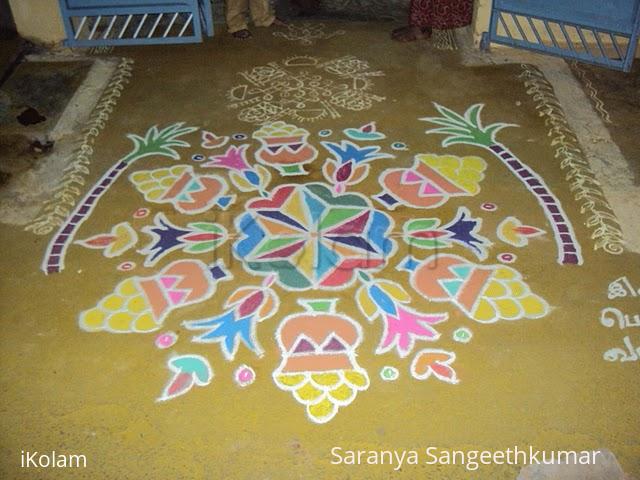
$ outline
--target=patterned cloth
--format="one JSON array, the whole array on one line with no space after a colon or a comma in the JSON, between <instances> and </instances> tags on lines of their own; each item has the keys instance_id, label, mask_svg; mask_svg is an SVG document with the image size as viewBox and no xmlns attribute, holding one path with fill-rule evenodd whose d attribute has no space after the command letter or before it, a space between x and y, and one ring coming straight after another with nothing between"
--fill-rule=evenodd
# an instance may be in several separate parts
<instances>
[{"instance_id":1,"label":"patterned cloth","mask_svg":"<svg viewBox=\"0 0 640 480\"><path fill-rule=\"evenodd\" d=\"M409 25L424 28L428 27L441 30L463 27L471 23L473 10L473 0L412 0L410 5L409 20Z\"/></svg>"}]
</instances>

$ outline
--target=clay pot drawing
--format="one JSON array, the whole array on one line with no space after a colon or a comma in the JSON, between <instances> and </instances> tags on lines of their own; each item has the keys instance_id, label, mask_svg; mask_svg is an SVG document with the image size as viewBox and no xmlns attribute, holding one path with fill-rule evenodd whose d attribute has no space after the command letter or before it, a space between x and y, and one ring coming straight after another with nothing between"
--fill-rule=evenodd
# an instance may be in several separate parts
<instances>
[{"instance_id":1,"label":"clay pot drawing","mask_svg":"<svg viewBox=\"0 0 640 480\"><path fill-rule=\"evenodd\" d=\"M255 132L252 136L261 142L261 146L255 155L257 161L265 165L275 167L283 176L302 175L307 173L304 169L304 165L311 162L316 158L318 153L317 149L308 143L309 132L302 128L279 121L265 125Z\"/></svg>"},{"instance_id":2,"label":"clay pot drawing","mask_svg":"<svg viewBox=\"0 0 640 480\"><path fill-rule=\"evenodd\" d=\"M366 390L370 384L367 372L356 363L356 349L362 341L362 330L359 324L344 315L335 313L335 300L304 301L300 300L300 304L307 307L309 312L287 316L277 329L276 339L282 354L282 361L273 374L274 381L280 389L292 392L295 399L306 407L308 418L315 423L327 423L337 414L339 408L346 406L354 401L358 391Z\"/></svg>"}]
</instances>

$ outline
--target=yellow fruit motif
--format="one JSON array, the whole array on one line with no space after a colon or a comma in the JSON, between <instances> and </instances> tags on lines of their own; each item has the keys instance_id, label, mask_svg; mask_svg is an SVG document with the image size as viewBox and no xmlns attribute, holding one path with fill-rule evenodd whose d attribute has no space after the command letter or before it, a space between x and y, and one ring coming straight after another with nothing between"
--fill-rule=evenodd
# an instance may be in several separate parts
<instances>
[{"instance_id":1,"label":"yellow fruit motif","mask_svg":"<svg viewBox=\"0 0 640 480\"><path fill-rule=\"evenodd\" d=\"M208 265L198 260L178 260L168 265L154 275L147 277L135 276L122 281L94 307L79 313L79 325L81 329L91 332L104 331L114 333L145 333L154 331L160 328L166 317L172 310L208 299L214 294L217 280L226 278L228 274L221 263Z\"/></svg>"},{"instance_id":2,"label":"yellow fruit motif","mask_svg":"<svg viewBox=\"0 0 640 480\"><path fill-rule=\"evenodd\" d=\"M418 154L416 158L440 173L444 177L448 179L466 191L471 195L476 195L480 190L480 183L484 177L484 171L486 168L486 163L482 158L475 156L469 156L461 157L450 155Z\"/></svg>"},{"instance_id":3,"label":"yellow fruit motif","mask_svg":"<svg viewBox=\"0 0 640 480\"><path fill-rule=\"evenodd\" d=\"M82 312L79 321L80 326L83 330L92 332L101 331L106 331L114 333L149 332L159 329L160 325L155 322L151 313L151 308L144 296L142 291L138 289L133 279L128 279L121 282L116 288L115 292L103 298L96 307Z\"/></svg>"},{"instance_id":4,"label":"yellow fruit motif","mask_svg":"<svg viewBox=\"0 0 640 480\"><path fill-rule=\"evenodd\" d=\"M285 137L307 135L310 133L305 129L301 128L291 124L288 124L282 121L277 121L270 124L264 125L253 133L253 138L262 138Z\"/></svg>"},{"instance_id":5,"label":"yellow fruit motif","mask_svg":"<svg viewBox=\"0 0 640 480\"><path fill-rule=\"evenodd\" d=\"M284 374L274 376L274 380L277 386L283 390L291 391L298 402L306 406L306 410L310 419L317 423L325 423L331 420L336 414L339 408L351 404L355 399L358 391L366 390L369 385L369 377L363 369L356 370L346 370L322 373Z\"/></svg>"},{"instance_id":6,"label":"yellow fruit motif","mask_svg":"<svg viewBox=\"0 0 640 480\"><path fill-rule=\"evenodd\" d=\"M523 318L539 318L545 316L549 310L549 306L541 297L532 293L517 271L507 266L495 268L492 277L488 282L471 314L474 319L480 322L493 322L498 319L511 320L517 320Z\"/></svg>"},{"instance_id":7,"label":"yellow fruit motif","mask_svg":"<svg viewBox=\"0 0 640 480\"><path fill-rule=\"evenodd\" d=\"M549 306L545 300L532 292L518 271L510 267L501 265L480 265L472 263L457 255L442 254L429 257L412 270L411 280L413 287L431 301L453 303L473 320L483 323L491 323L501 320L518 320L524 318L540 318L548 314Z\"/></svg>"},{"instance_id":8,"label":"yellow fruit motif","mask_svg":"<svg viewBox=\"0 0 640 480\"><path fill-rule=\"evenodd\" d=\"M189 165L177 165L167 168L163 168L150 171L141 171L135 172L130 175L130 180L144 196L145 200L150 201L158 200L181 176L185 172L191 169Z\"/></svg>"}]
</instances>

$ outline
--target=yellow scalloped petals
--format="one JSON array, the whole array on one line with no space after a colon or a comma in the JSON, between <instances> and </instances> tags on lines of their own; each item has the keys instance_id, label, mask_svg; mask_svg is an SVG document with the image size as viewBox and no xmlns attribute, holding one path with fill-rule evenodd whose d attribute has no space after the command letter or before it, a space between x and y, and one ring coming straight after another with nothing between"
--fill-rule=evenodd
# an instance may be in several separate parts
<instances>
[{"instance_id":1,"label":"yellow scalloped petals","mask_svg":"<svg viewBox=\"0 0 640 480\"><path fill-rule=\"evenodd\" d=\"M155 321L145 296L138 289L134 279L126 279L116 286L115 291L105 296L95 307L80 313L79 318L80 327L88 331L100 331L104 330L116 333L137 332L148 332L156 330L161 326Z\"/></svg>"},{"instance_id":2,"label":"yellow scalloped petals","mask_svg":"<svg viewBox=\"0 0 640 480\"><path fill-rule=\"evenodd\" d=\"M347 406L355 400L358 391L366 389L369 385L369 378L364 370L345 370L347 371L323 372L307 372L299 374L275 374L274 378L276 385L283 390L293 391L294 397L299 403L306 405L309 418L313 421L319 423L325 423L335 416L340 406Z\"/></svg>"},{"instance_id":3,"label":"yellow scalloped petals","mask_svg":"<svg viewBox=\"0 0 640 480\"><path fill-rule=\"evenodd\" d=\"M150 171L140 170L142 171L137 171L131 174L130 177L130 181L137 185L139 185L149 181L150 181L154 180L152 178L151 171Z\"/></svg>"},{"instance_id":4,"label":"yellow scalloped petals","mask_svg":"<svg viewBox=\"0 0 640 480\"><path fill-rule=\"evenodd\" d=\"M534 294L530 294L520 299L520 302L524 310L526 317L531 318L539 318L543 317L547 315L549 311L549 306L547 302L539 296Z\"/></svg>"},{"instance_id":5,"label":"yellow scalloped petals","mask_svg":"<svg viewBox=\"0 0 640 480\"><path fill-rule=\"evenodd\" d=\"M510 267L506 266L497 266L494 270L493 277L502 280L510 280L514 279L520 281L522 277L520 273L516 270Z\"/></svg>"},{"instance_id":6,"label":"yellow scalloped petals","mask_svg":"<svg viewBox=\"0 0 640 480\"><path fill-rule=\"evenodd\" d=\"M359 390L363 390L369 387L369 379L366 371L362 370L345 370L343 373L345 380L353 387Z\"/></svg>"},{"instance_id":7,"label":"yellow scalloped petals","mask_svg":"<svg viewBox=\"0 0 640 480\"><path fill-rule=\"evenodd\" d=\"M154 331L160 328L160 324L155 323L152 313L148 312L141 315L135 316L132 323L132 330L136 332L144 333Z\"/></svg>"},{"instance_id":8,"label":"yellow scalloped petals","mask_svg":"<svg viewBox=\"0 0 640 480\"><path fill-rule=\"evenodd\" d=\"M253 138L265 138L284 137L308 135L309 131L291 124L288 124L282 121L277 121L272 123L264 125L253 133Z\"/></svg>"},{"instance_id":9,"label":"yellow scalloped petals","mask_svg":"<svg viewBox=\"0 0 640 480\"><path fill-rule=\"evenodd\" d=\"M115 293L124 296L132 296L139 293L135 280L132 278L125 280L121 282L116 286Z\"/></svg>"},{"instance_id":10,"label":"yellow scalloped petals","mask_svg":"<svg viewBox=\"0 0 640 480\"><path fill-rule=\"evenodd\" d=\"M498 267L479 298L471 315L475 320L485 323L495 322L500 319L511 320L517 320L523 318L541 318L549 312L549 307L546 301L537 295L531 293L529 287L521 278L520 273L509 267Z\"/></svg>"},{"instance_id":11,"label":"yellow scalloped petals","mask_svg":"<svg viewBox=\"0 0 640 480\"><path fill-rule=\"evenodd\" d=\"M286 390L294 388L306 381L306 374L281 374L273 377L278 387Z\"/></svg>"},{"instance_id":12,"label":"yellow scalloped petals","mask_svg":"<svg viewBox=\"0 0 640 480\"><path fill-rule=\"evenodd\" d=\"M340 383L341 381L340 375L337 373L315 373L311 375L311 380L317 385L322 388L332 387Z\"/></svg>"},{"instance_id":13,"label":"yellow scalloped petals","mask_svg":"<svg viewBox=\"0 0 640 480\"><path fill-rule=\"evenodd\" d=\"M336 414L338 410L338 405L334 403L328 398L324 398L323 400L315 404L307 406L307 412L310 418L314 421L318 423L325 423L331 420Z\"/></svg>"},{"instance_id":14,"label":"yellow scalloped petals","mask_svg":"<svg viewBox=\"0 0 640 480\"><path fill-rule=\"evenodd\" d=\"M355 399L355 395L354 390L347 384L344 383L333 389L329 393L330 397L341 403L341 404L350 403Z\"/></svg>"},{"instance_id":15,"label":"yellow scalloped petals","mask_svg":"<svg viewBox=\"0 0 640 480\"><path fill-rule=\"evenodd\" d=\"M168 168L164 168L147 171L138 171L131 174L130 179L138 191L142 193L147 201L153 201L159 199L168 189L172 187L177 180L183 173L191 168L189 165L178 165Z\"/></svg>"},{"instance_id":16,"label":"yellow scalloped petals","mask_svg":"<svg viewBox=\"0 0 640 480\"><path fill-rule=\"evenodd\" d=\"M440 174L466 191L471 195L476 195L480 190L480 183L483 179L487 164L482 158L475 156L469 156L461 157L450 155L418 154L416 158L428 165L440 173Z\"/></svg>"},{"instance_id":17,"label":"yellow scalloped petals","mask_svg":"<svg viewBox=\"0 0 640 480\"><path fill-rule=\"evenodd\" d=\"M499 281L495 280L490 280L485 288L484 293L483 291L483 296L490 297L504 297L509 295L510 293L505 284Z\"/></svg>"},{"instance_id":18,"label":"yellow scalloped petals","mask_svg":"<svg viewBox=\"0 0 640 480\"><path fill-rule=\"evenodd\" d=\"M323 395L324 391L323 389L315 387L311 382L307 382L301 387L296 390L296 394L302 402L306 403L310 403L318 399Z\"/></svg>"},{"instance_id":19,"label":"yellow scalloped petals","mask_svg":"<svg viewBox=\"0 0 640 480\"><path fill-rule=\"evenodd\" d=\"M511 296L519 298L524 296L530 292L529 286L522 281L518 280L514 280L510 281L506 281L502 283L508 291Z\"/></svg>"},{"instance_id":20,"label":"yellow scalloped petals","mask_svg":"<svg viewBox=\"0 0 640 480\"><path fill-rule=\"evenodd\" d=\"M81 313L79 321L81 328L88 331L97 331L102 330L104 324L106 319L107 314L103 311L97 308L92 308Z\"/></svg>"},{"instance_id":21,"label":"yellow scalloped petals","mask_svg":"<svg viewBox=\"0 0 640 480\"><path fill-rule=\"evenodd\" d=\"M107 316L106 322L109 329L118 332L127 332L131 330L133 326L133 324L137 318L137 316L129 312L123 311L119 311L111 314Z\"/></svg>"},{"instance_id":22,"label":"yellow scalloped petals","mask_svg":"<svg viewBox=\"0 0 640 480\"><path fill-rule=\"evenodd\" d=\"M485 298L480 298L477 303L473 312L471 312L471 317L475 320L482 323L491 323L499 320L499 316L497 311L493 303Z\"/></svg>"},{"instance_id":23,"label":"yellow scalloped petals","mask_svg":"<svg viewBox=\"0 0 640 480\"><path fill-rule=\"evenodd\" d=\"M521 318L524 316L524 310L521 305L519 300L511 298L505 298L501 299L494 300L494 302L496 309L499 313L500 318L508 320L513 320Z\"/></svg>"}]
</instances>

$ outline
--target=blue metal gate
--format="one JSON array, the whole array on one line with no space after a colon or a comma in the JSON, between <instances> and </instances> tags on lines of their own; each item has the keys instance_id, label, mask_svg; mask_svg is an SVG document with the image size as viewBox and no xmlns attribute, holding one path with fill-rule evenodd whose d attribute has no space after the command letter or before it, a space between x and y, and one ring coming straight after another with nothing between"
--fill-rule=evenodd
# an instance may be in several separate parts
<instances>
[{"instance_id":1,"label":"blue metal gate","mask_svg":"<svg viewBox=\"0 0 640 480\"><path fill-rule=\"evenodd\" d=\"M65 45L86 47L101 46L173 43L193 43L202 41L203 31L209 36L213 36L213 24L210 0L59 0L63 20L67 37Z\"/></svg>"},{"instance_id":2,"label":"blue metal gate","mask_svg":"<svg viewBox=\"0 0 640 480\"><path fill-rule=\"evenodd\" d=\"M484 32L481 45L483 49L489 48L490 42L537 51L620 70L629 71L635 54L640 26L640 0L493 0L489 32Z\"/></svg>"}]
</instances>

